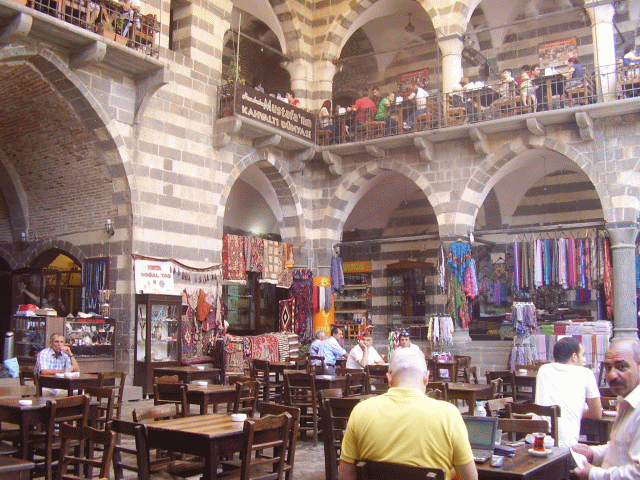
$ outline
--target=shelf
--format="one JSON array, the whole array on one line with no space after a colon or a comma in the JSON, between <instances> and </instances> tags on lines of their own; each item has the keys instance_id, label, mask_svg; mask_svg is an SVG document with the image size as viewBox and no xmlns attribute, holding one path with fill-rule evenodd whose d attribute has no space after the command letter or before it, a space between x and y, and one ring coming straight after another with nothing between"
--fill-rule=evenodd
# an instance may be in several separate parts
<instances>
[{"instance_id":1,"label":"shelf","mask_svg":"<svg viewBox=\"0 0 640 480\"><path fill-rule=\"evenodd\" d=\"M367 313L368 311L368 309L364 308L366 309L353 309L339 310L335 310L335 313Z\"/></svg>"},{"instance_id":2,"label":"shelf","mask_svg":"<svg viewBox=\"0 0 640 480\"><path fill-rule=\"evenodd\" d=\"M343 289L346 290L354 290L370 288L371 286L371 284L359 284L355 285L344 285Z\"/></svg>"},{"instance_id":3,"label":"shelf","mask_svg":"<svg viewBox=\"0 0 640 480\"><path fill-rule=\"evenodd\" d=\"M371 298L365 297L355 297L353 298L337 298L333 301L336 303L353 302L365 302L369 300Z\"/></svg>"}]
</instances>

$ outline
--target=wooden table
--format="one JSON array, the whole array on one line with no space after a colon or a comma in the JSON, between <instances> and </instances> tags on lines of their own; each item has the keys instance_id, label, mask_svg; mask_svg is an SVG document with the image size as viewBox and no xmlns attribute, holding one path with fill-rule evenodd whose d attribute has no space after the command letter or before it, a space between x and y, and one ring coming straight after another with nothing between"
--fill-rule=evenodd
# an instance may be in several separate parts
<instances>
[{"instance_id":1,"label":"wooden table","mask_svg":"<svg viewBox=\"0 0 640 480\"><path fill-rule=\"evenodd\" d=\"M97 374L85 373L80 373L79 377L67 377L65 376L61 377L54 375L40 375L39 378L40 387L45 388L67 390L69 396L73 395L74 390L77 390L81 394L86 386L98 386L99 382L99 378Z\"/></svg>"},{"instance_id":2,"label":"wooden table","mask_svg":"<svg viewBox=\"0 0 640 480\"><path fill-rule=\"evenodd\" d=\"M580 435L587 435L587 440L599 443L600 444L606 444L609 440L612 427L616 417L608 414L605 415L605 411L603 411L602 419L598 420L582 417L581 422Z\"/></svg>"},{"instance_id":3,"label":"wooden table","mask_svg":"<svg viewBox=\"0 0 640 480\"><path fill-rule=\"evenodd\" d=\"M180 381L187 384L198 380L210 380L216 377L218 378L217 384L223 384L222 369L218 368L210 367L199 368L195 366L169 366L167 367L155 367L153 371L154 377L169 375L177 375Z\"/></svg>"},{"instance_id":4,"label":"wooden table","mask_svg":"<svg viewBox=\"0 0 640 480\"><path fill-rule=\"evenodd\" d=\"M294 361L287 362L283 361L279 361L277 362L270 362L270 372L273 372L275 375L275 381L279 383L284 382L284 370L298 370L298 363Z\"/></svg>"},{"instance_id":5,"label":"wooden table","mask_svg":"<svg viewBox=\"0 0 640 480\"><path fill-rule=\"evenodd\" d=\"M447 388L448 400L459 399L467 401L469 405L469 415L473 416L477 400L482 400L489 399L491 395L491 385L483 384L464 383L454 382L447 382Z\"/></svg>"},{"instance_id":6,"label":"wooden table","mask_svg":"<svg viewBox=\"0 0 640 480\"><path fill-rule=\"evenodd\" d=\"M148 423L147 428L149 432L147 443L149 447L191 454L204 457L205 465L202 479L208 480L217 478L218 456L232 454L241 450L243 442L243 428L244 422L232 422L230 415L220 414L209 414Z\"/></svg>"},{"instance_id":7,"label":"wooden table","mask_svg":"<svg viewBox=\"0 0 640 480\"><path fill-rule=\"evenodd\" d=\"M568 448L564 447L554 447L552 452L546 457L535 457L528 453L530 445L516 447L516 456L506 458L502 467L496 468L490 466L490 460L482 464L476 464L478 472L478 478L484 480L563 480L569 477L569 461L570 453Z\"/></svg>"},{"instance_id":8,"label":"wooden table","mask_svg":"<svg viewBox=\"0 0 640 480\"><path fill-rule=\"evenodd\" d=\"M200 415L204 415L208 413L208 409L209 405L214 405L214 412L219 403L233 403L236 399L236 387L233 385L211 385L211 384L204 386L196 384L187 384L187 400L189 404L195 404L200 406Z\"/></svg>"},{"instance_id":9,"label":"wooden table","mask_svg":"<svg viewBox=\"0 0 640 480\"><path fill-rule=\"evenodd\" d=\"M5 456L0 456L0 477L4 480L30 480L30 471L35 468L35 464L29 461Z\"/></svg>"},{"instance_id":10,"label":"wooden table","mask_svg":"<svg viewBox=\"0 0 640 480\"><path fill-rule=\"evenodd\" d=\"M346 376L342 375L315 375L316 390L335 388L340 388L344 389L346 382Z\"/></svg>"},{"instance_id":11,"label":"wooden table","mask_svg":"<svg viewBox=\"0 0 640 480\"><path fill-rule=\"evenodd\" d=\"M564 79L563 75L558 73L553 75L541 76L534 79L534 84L543 90L543 97L546 101L543 107L539 105L538 108L542 107L551 110L553 106L553 96L561 96L564 91Z\"/></svg>"},{"instance_id":12,"label":"wooden table","mask_svg":"<svg viewBox=\"0 0 640 480\"><path fill-rule=\"evenodd\" d=\"M27 458L27 449L29 433L32 426L40 425L48 421L47 414L47 400L51 400L54 398L48 397L9 398L3 397L0 400L0 422L6 422L18 425L20 432L20 442L18 456L23 459ZM32 405L20 405L19 400L32 400Z\"/></svg>"},{"instance_id":13,"label":"wooden table","mask_svg":"<svg viewBox=\"0 0 640 480\"><path fill-rule=\"evenodd\" d=\"M531 388L532 394L532 398L535 399L536 390L537 370L528 370L526 373L519 370L514 371L514 378L515 382L516 392L514 392L514 401L518 401L516 397L517 397L517 392L519 387L527 387Z\"/></svg>"}]
</instances>

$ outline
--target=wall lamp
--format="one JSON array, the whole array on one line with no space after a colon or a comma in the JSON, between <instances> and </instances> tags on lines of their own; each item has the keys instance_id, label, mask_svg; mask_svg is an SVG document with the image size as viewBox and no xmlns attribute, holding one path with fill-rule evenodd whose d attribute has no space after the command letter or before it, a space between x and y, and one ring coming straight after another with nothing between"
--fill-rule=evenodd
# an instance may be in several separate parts
<instances>
[{"instance_id":1,"label":"wall lamp","mask_svg":"<svg viewBox=\"0 0 640 480\"><path fill-rule=\"evenodd\" d=\"M28 238L26 232L22 231L20 237L20 244L25 247L27 247L29 244Z\"/></svg>"},{"instance_id":2,"label":"wall lamp","mask_svg":"<svg viewBox=\"0 0 640 480\"><path fill-rule=\"evenodd\" d=\"M111 237L112 236L115 234L115 231L112 224L111 219L107 219L105 223L104 230L107 235Z\"/></svg>"},{"instance_id":3,"label":"wall lamp","mask_svg":"<svg viewBox=\"0 0 640 480\"><path fill-rule=\"evenodd\" d=\"M474 242L475 238L474 239L474 234L473 230L470 229L468 233L469 243L472 244Z\"/></svg>"}]
</instances>

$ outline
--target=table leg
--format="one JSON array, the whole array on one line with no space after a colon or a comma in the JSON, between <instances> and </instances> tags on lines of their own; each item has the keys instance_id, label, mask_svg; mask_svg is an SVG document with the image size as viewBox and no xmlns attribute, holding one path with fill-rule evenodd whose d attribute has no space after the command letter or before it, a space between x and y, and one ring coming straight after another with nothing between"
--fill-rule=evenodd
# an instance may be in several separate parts
<instances>
[{"instance_id":1,"label":"table leg","mask_svg":"<svg viewBox=\"0 0 640 480\"><path fill-rule=\"evenodd\" d=\"M20 449L18 453L21 458L27 460L28 450L29 426L24 415L22 415L20 426L20 434L21 436Z\"/></svg>"},{"instance_id":2,"label":"table leg","mask_svg":"<svg viewBox=\"0 0 640 480\"><path fill-rule=\"evenodd\" d=\"M211 480L217 478L218 456L218 447L216 442L210 442L209 450L209 455L205 457L205 464L202 479L205 480Z\"/></svg>"},{"instance_id":3,"label":"table leg","mask_svg":"<svg viewBox=\"0 0 640 480\"><path fill-rule=\"evenodd\" d=\"M204 415L207 414L208 410L208 402L205 395L205 398L201 404L200 405L200 415Z\"/></svg>"},{"instance_id":4,"label":"table leg","mask_svg":"<svg viewBox=\"0 0 640 480\"><path fill-rule=\"evenodd\" d=\"M476 403L475 398L475 392L470 392L468 397L467 399L469 406L469 415L472 416L474 415Z\"/></svg>"}]
</instances>

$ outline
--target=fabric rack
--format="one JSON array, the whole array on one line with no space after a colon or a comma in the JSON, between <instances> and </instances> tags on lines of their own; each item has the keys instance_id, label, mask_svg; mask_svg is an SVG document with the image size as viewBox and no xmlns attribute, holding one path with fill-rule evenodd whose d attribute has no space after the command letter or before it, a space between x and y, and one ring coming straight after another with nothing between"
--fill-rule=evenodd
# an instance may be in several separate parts
<instances>
[{"instance_id":1,"label":"fabric rack","mask_svg":"<svg viewBox=\"0 0 640 480\"><path fill-rule=\"evenodd\" d=\"M535 331L537 327L537 318L535 305L531 302L514 302L512 306L511 319L515 333L514 342L509 359L509 366L511 370L515 370L515 365L528 365L539 359L537 348L531 341L531 336Z\"/></svg>"}]
</instances>

